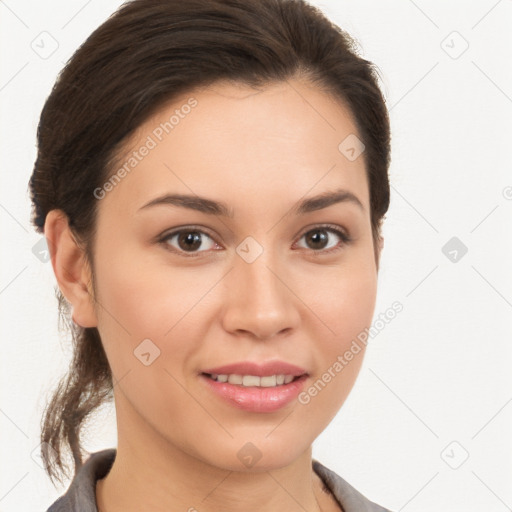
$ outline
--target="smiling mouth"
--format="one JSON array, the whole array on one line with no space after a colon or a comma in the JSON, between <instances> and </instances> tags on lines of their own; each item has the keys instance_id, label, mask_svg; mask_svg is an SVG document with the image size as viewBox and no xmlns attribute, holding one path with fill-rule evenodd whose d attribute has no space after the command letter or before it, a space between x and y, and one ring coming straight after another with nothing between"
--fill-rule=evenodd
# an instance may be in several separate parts
<instances>
[{"instance_id":1,"label":"smiling mouth","mask_svg":"<svg viewBox=\"0 0 512 512\"><path fill-rule=\"evenodd\" d=\"M267 376L242 375L238 374L219 374L201 373L215 382L226 383L243 387L253 387L268 388L286 385L305 376L306 374L297 376L286 374L278 374Z\"/></svg>"}]
</instances>

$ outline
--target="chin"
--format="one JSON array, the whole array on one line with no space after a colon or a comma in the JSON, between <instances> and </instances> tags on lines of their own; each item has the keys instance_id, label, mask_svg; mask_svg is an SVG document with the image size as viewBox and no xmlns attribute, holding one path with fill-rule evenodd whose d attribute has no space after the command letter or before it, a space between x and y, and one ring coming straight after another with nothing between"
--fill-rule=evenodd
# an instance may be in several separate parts
<instances>
[{"instance_id":1,"label":"chin","mask_svg":"<svg viewBox=\"0 0 512 512\"><path fill-rule=\"evenodd\" d=\"M301 435L301 440L294 440L289 437L285 438L277 435L272 439L272 434L268 437L269 430L265 428L265 433L254 432L254 436L239 436L235 439L231 439L226 443L215 443L216 449L214 453L210 452L200 457L206 463L225 470L240 472L257 473L280 469L288 466L300 457L311 447ZM301 429L297 427L297 433Z\"/></svg>"}]
</instances>

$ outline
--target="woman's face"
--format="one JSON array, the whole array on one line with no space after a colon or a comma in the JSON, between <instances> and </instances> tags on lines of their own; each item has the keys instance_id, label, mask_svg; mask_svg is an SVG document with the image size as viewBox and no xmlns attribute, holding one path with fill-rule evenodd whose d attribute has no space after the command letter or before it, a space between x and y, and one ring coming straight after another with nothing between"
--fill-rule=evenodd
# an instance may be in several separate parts
<instances>
[{"instance_id":1,"label":"woman's face","mask_svg":"<svg viewBox=\"0 0 512 512\"><path fill-rule=\"evenodd\" d=\"M318 90L295 80L268 86L259 91L240 85L221 83L187 95L158 112L136 132L115 170L125 168L99 192L94 259L97 325L113 372L120 438L148 448L170 446L207 463L236 471L252 465L247 457L260 458L256 468L284 467L306 451L337 413L352 388L363 360L363 348L348 362L344 356L355 338L371 324L376 299L377 271L371 230L368 184L355 126L347 110ZM231 383L214 382L202 372L243 361L260 365L276 362L287 363L299 369L275 367L228 369L218 373L265 376L261 381L245 378L246 388L231 375ZM271 374L306 374L292 384L280 384ZM317 391L307 392L317 382Z\"/></svg>"}]
</instances>

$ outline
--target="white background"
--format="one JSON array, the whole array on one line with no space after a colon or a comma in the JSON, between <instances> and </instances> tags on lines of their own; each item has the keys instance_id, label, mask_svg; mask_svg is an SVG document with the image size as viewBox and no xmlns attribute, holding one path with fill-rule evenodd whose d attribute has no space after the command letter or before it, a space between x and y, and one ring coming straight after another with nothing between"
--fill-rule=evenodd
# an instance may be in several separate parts
<instances>
[{"instance_id":1,"label":"white background","mask_svg":"<svg viewBox=\"0 0 512 512\"><path fill-rule=\"evenodd\" d=\"M339 414L314 445L314 457L339 474L372 500L395 511L503 512L512 508L512 253L512 125L512 1L345 1L312 1L359 41L364 57L376 63L381 71L392 124L391 205L384 228L385 246L382 258L375 318L398 299L405 308L370 342L358 382ZM70 346L57 329L57 308L51 264L41 262L31 250L40 239L29 223L30 205L27 186L36 155L36 130L39 113L61 67L86 37L120 5L120 1L1 1L0 6L0 49L1 155L0 222L1 227L0 306L2 333L0 426L1 450L0 512L45 510L66 488L55 489L31 454L38 451L40 418L45 398L67 366ZM90 452L116 445L113 410L108 407L89 428L86 447ZM441 250L455 236L469 249L454 263ZM46 36L46 48L58 43L55 53L43 59L31 48Z\"/></svg>"}]
</instances>

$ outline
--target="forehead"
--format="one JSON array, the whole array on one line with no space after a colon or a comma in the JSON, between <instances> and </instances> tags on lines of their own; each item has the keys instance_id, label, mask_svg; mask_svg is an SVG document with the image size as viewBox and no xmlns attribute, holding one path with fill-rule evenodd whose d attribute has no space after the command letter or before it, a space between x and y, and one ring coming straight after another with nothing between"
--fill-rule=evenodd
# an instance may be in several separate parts
<instances>
[{"instance_id":1,"label":"forehead","mask_svg":"<svg viewBox=\"0 0 512 512\"><path fill-rule=\"evenodd\" d=\"M344 104L311 85L290 80L255 89L243 84L228 82L218 82L210 86L187 93L167 104L137 129L127 142L121 155L111 172L125 171L107 196L107 200L132 209L165 192L195 194L218 198L240 208L298 199L312 191L310 195L342 187L355 193L367 209L369 198L363 154L355 159L349 159L343 151L343 142L359 136L351 112Z\"/></svg>"}]
</instances>

